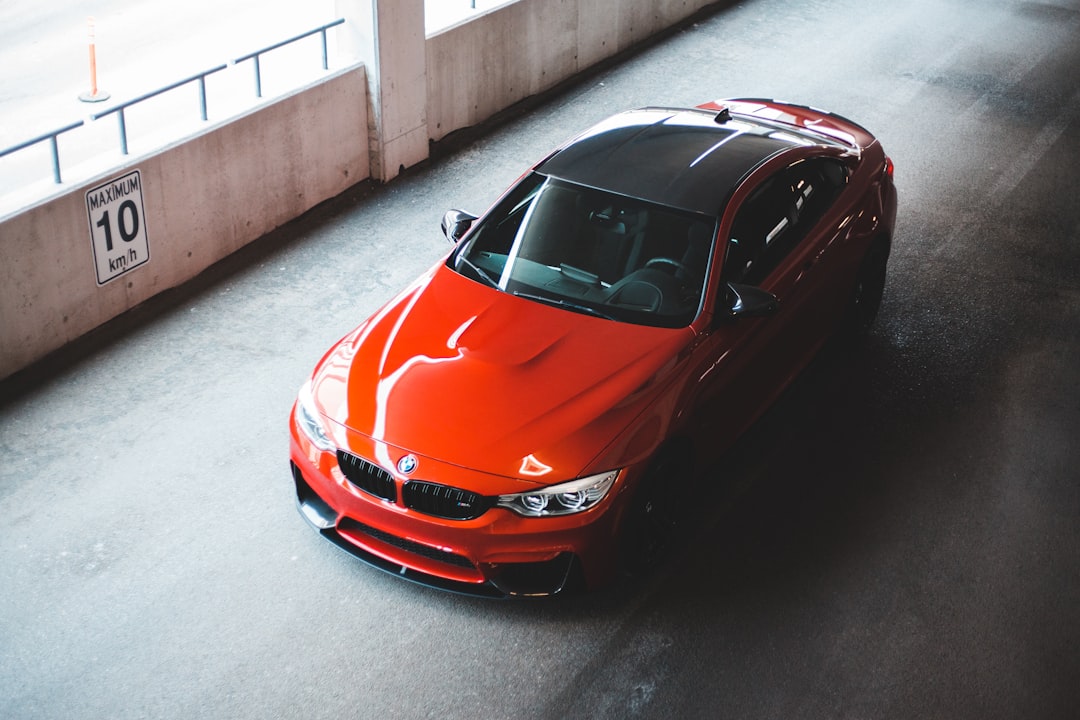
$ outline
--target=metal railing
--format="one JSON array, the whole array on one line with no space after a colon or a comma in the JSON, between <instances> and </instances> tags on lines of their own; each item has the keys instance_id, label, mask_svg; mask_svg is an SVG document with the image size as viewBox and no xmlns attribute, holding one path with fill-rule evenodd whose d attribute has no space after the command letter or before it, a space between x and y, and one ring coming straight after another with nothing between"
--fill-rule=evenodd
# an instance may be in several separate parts
<instances>
[{"instance_id":1,"label":"metal railing","mask_svg":"<svg viewBox=\"0 0 1080 720\"><path fill-rule=\"evenodd\" d=\"M92 122L115 113L118 117L121 153L128 155L127 131L124 111L134 105L193 82L197 82L199 86L199 103L201 120L205 122L208 118L205 78L234 65L250 60L254 61L256 97L262 98L262 86L260 57L269 52L316 34L321 34L322 60L322 69L328 71L327 30L344 23L343 17L304 33L244 55L228 63L219 65L153 91L144 94L98 113L90 114ZM84 125L84 121L80 120L0 151L0 158L48 140L51 144L53 175L56 184L62 184L57 141L59 135Z\"/></svg>"},{"instance_id":2,"label":"metal railing","mask_svg":"<svg viewBox=\"0 0 1080 720\"><path fill-rule=\"evenodd\" d=\"M251 58L254 62L256 97L262 98L260 56L271 51L318 33L321 37L322 59L322 66L324 70L328 70L327 29L344 23L344 19L340 18L335 21L299 35L248 54L234 60L232 64L238 64Z\"/></svg>"},{"instance_id":3,"label":"metal railing","mask_svg":"<svg viewBox=\"0 0 1080 720\"><path fill-rule=\"evenodd\" d=\"M215 67L169 85L142 95L99 113L91 114L90 118L95 121L116 112L119 123L120 143L122 155L128 155L128 149L125 114L125 109L131 106L196 81L199 85L199 97L201 118L204 122L208 120L205 79L207 76L225 69L227 65L223 64Z\"/></svg>"},{"instance_id":4,"label":"metal railing","mask_svg":"<svg viewBox=\"0 0 1080 720\"><path fill-rule=\"evenodd\" d=\"M57 137L61 134L84 125L84 121L80 120L73 123L0 151L0 158L37 144L49 139L51 146L51 155L54 180L56 184L61 184L61 178Z\"/></svg>"}]
</instances>

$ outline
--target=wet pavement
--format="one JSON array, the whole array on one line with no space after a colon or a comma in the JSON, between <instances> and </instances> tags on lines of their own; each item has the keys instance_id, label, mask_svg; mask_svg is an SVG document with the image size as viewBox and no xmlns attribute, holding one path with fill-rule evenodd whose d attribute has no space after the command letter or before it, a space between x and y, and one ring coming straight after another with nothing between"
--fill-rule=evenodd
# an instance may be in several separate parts
<instances>
[{"instance_id":1,"label":"wet pavement","mask_svg":"<svg viewBox=\"0 0 1080 720\"><path fill-rule=\"evenodd\" d=\"M0 388L0 717L724 718L1067 718L1080 697L1080 248L1080 2L920 0L904 4L850 0L747 0L700 17L655 44L440 150L437 157L385 187L362 185L252 245L179 290L161 296ZM647 104L681 105L736 95L778 97L832 109L871 128L895 160L900 207L884 305L874 332L859 347L829 347L708 477L691 539L652 582L547 604L478 601L413 586L365 567L312 533L294 509L288 469L286 416L295 392L326 347L448 251L437 227L444 209L483 210L530 162L573 133L614 111Z\"/></svg>"}]
</instances>

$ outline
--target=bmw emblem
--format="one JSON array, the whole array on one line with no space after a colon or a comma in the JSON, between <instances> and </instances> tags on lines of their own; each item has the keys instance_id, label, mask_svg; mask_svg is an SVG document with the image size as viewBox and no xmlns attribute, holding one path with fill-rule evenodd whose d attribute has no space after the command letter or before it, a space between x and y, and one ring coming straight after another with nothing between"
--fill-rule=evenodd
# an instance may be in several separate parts
<instances>
[{"instance_id":1,"label":"bmw emblem","mask_svg":"<svg viewBox=\"0 0 1080 720\"><path fill-rule=\"evenodd\" d=\"M410 454L402 457L397 464L397 468L400 473L407 475L415 471L418 464L417 458L414 455Z\"/></svg>"}]
</instances>

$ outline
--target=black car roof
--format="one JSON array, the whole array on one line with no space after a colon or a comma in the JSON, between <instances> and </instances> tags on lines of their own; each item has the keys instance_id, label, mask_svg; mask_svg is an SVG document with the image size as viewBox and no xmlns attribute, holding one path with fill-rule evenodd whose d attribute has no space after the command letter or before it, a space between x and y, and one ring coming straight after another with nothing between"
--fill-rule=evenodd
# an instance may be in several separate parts
<instances>
[{"instance_id":1,"label":"black car roof","mask_svg":"<svg viewBox=\"0 0 1080 720\"><path fill-rule=\"evenodd\" d=\"M538 172L572 182L695 212L718 215L729 194L747 173L778 152L796 145L815 144L813 140L793 129L789 130L741 116L718 122L716 112L693 109L643 108L618 114L591 128L537 166Z\"/></svg>"}]
</instances>

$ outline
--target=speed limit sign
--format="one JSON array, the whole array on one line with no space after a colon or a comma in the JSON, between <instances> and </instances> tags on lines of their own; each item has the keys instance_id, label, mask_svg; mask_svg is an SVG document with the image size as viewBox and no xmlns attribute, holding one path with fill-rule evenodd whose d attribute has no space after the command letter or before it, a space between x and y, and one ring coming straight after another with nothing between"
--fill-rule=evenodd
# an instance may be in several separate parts
<instances>
[{"instance_id":1,"label":"speed limit sign","mask_svg":"<svg viewBox=\"0 0 1080 720\"><path fill-rule=\"evenodd\" d=\"M93 252L98 286L102 285L143 264L149 260L149 253L140 172L135 170L119 178L114 179L87 191L86 198Z\"/></svg>"}]
</instances>

